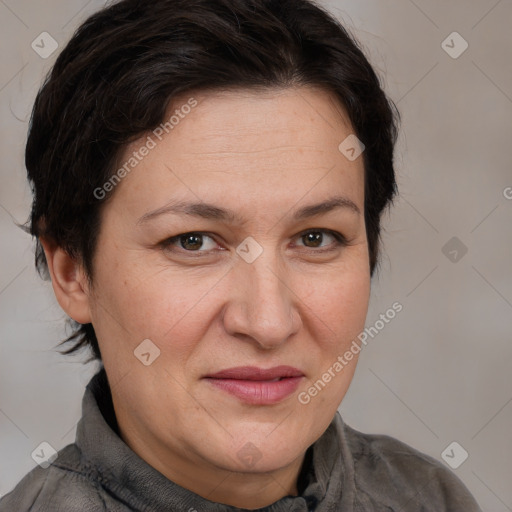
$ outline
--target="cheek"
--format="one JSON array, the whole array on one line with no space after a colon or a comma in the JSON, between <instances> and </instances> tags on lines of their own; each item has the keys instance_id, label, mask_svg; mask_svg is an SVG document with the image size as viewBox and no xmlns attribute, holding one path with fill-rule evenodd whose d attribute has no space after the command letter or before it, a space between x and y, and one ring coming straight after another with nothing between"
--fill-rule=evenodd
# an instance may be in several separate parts
<instances>
[{"instance_id":1,"label":"cheek","mask_svg":"<svg viewBox=\"0 0 512 512\"><path fill-rule=\"evenodd\" d=\"M369 303L370 287L369 273L363 268L358 272L332 274L330 282L324 282L323 290L317 287L312 293L307 303L310 309L309 318L311 322L309 328L312 339L307 348L309 369L308 380L297 399L301 405L306 404L302 410L304 414L313 415L316 419L315 424L323 425L329 422L346 393L354 376L359 354L357 348L360 344L357 337L363 331Z\"/></svg>"},{"instance_id":2,"label":"cheek","mask_svg":"<svg viewBox=\"0 0 512 512\"><path fill-rule=\"evenodd\" d=\"M306 306L305 311L310 311L308 315L316 325L315 331L324 335L320 341L326 347L339 348L340 343L349 343L363 330L368 309L370 293L370 279L369 272L363 265L358 268L344 269L338 269L315 279L301 280L305 298L304 302Z\"/></svg>"},{"instance_id":3,"label":"cheek","mask_svg":"<svg viewBox=\"0 0 512 512\"><path fill-rule=\"evenodd\" d=\"M104 278L97 300L96 308L102 321L98 322L108 337L118 339L123 345L127 345L127 334L130 341L129 347L133 350L143 339L150 339L162 349L162 356L170 352L174 363L179 363L185 360L187 355L203 337L211 320L214 309L221 297L215 295L216 286L222 274L211 272L187 272L167 266L143 266L128 262L116 265L118 274L123 279L111 280L108 271L103 272Z\"/></svg>"}]
</instances>

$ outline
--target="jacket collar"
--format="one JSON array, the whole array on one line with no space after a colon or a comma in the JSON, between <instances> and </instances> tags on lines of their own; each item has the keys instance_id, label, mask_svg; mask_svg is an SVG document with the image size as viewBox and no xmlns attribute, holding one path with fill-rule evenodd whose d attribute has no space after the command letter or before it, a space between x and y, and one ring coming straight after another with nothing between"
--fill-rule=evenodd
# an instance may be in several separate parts
<instances>
[{"instance_id":1,"label":"jacket collar","mask_svg":"<svg viewBox=\"0 0 512 512\"><path fill-rule=\"evenodd\" d=\"M119 436L109 385L104 367L90 380L82 401L82 418L77 426L76 443L83 455L90 477L97 480L120 500L130 505L133 509L146 511L175 510L206 512L241 512L238 508L212 502L174 483L148 464L129 448ZM351 510L353 501L353 475L350 451L346 442L344 424L338 412L324 434L311 446L306 455L305 465L299 478L299 496L286 496L269 506L258 510L269 512L282 512L286 511L301 512L324 512L344 505L343 510Z\"/></svg>"}]
</instances>

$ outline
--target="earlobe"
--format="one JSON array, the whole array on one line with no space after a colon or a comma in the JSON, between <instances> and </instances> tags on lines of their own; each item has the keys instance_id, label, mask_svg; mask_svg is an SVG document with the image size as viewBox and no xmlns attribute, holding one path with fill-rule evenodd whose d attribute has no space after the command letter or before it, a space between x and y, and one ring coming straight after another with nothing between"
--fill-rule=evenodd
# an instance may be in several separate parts
<instances>
[{"instance_id":1,"label":"earlobe","mask_svg":"<svg viewBox=\"0 0 512 512\"><path fill-rule=\"evenodd\" d=\"M71 318L79 323L84 324L90 323L91 319L89 303L89 292L85 272L82 266L63 249L52 241L47 239L40 239L42 245L44 250L50 274L55 295L61 307Z\"/></svg>"}]
</instances>

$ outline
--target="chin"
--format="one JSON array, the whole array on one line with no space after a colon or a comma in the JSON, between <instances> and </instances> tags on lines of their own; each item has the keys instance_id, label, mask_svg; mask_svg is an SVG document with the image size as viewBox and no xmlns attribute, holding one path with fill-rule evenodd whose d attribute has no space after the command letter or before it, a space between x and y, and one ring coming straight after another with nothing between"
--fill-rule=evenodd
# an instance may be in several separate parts
<instances>
[{"instance_id":1,"label":"chin","mask_svg":"<svg viewBox=\"0 0 512 512\"><path fill-rule=\"evenodd\" d=\"M218 460L223 460L228 470L245 473L249 472L253 473L277 471L293 463L297 458L301 456L314 441L308 442L302 434L295 435L291 432L284 429L277 434L276 432L268 434L265 428L265 432L248 435L246 431L234 436Z\"/></svg>"}]
</instances>

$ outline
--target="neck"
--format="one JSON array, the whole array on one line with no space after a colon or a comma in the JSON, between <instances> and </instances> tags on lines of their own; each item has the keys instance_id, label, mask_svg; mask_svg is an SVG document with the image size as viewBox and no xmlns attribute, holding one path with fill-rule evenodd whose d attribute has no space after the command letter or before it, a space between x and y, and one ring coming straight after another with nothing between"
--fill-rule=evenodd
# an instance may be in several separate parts
<instances>
[{"instance_id":1,"label":"neck","mask_svg":"<svg viewBox=\"0 0 512 512\"><path fill-rule=\"evenodd\" d=\"M163 449L146 436L139 436L135 431L125 431L120 427L121 436L125 443L146 462L173 482L182 487L210 501L245 509L258 509L269 505L286 496L298 496L298 490L297 483L304 460L304 453L289 465L276 470L262 473L239 472L231 471L212 465L208 462L198 458L193 460L188 452L186 458L169 447Z\"/></svg>"}]
</instances>

